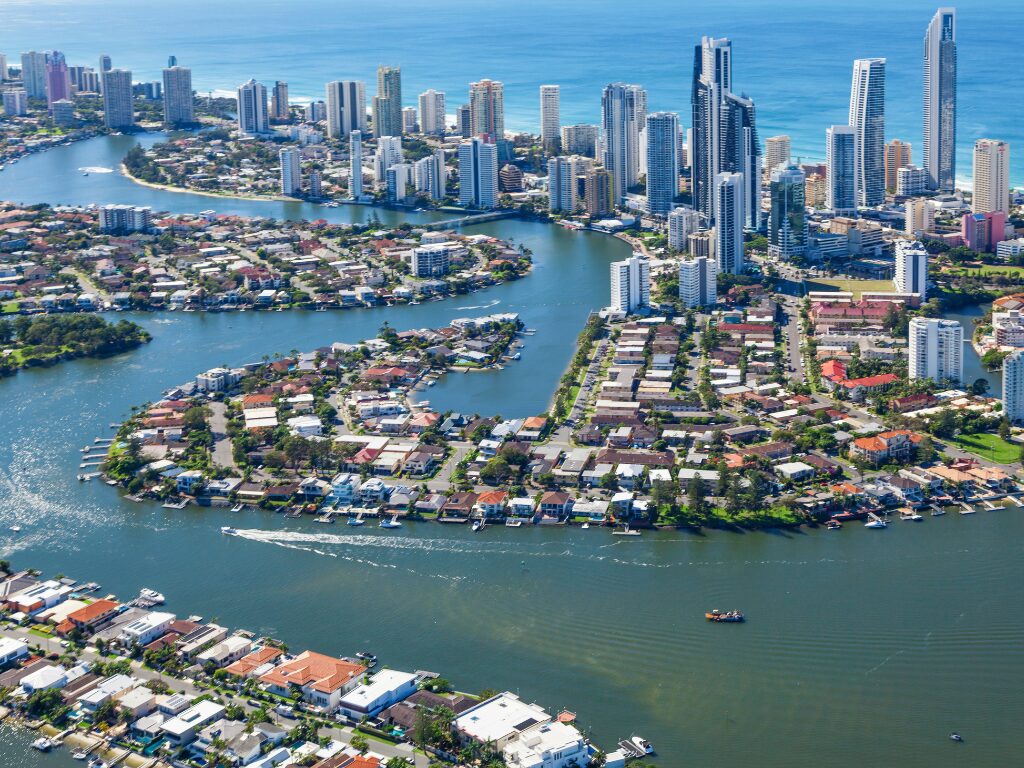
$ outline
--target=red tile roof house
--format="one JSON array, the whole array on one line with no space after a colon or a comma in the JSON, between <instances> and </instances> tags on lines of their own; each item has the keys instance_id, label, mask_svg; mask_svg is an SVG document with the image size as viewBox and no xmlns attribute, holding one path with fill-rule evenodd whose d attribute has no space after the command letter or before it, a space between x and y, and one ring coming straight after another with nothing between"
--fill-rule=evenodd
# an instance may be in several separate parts
<instances>
[{"instance_id":1,"label":"red tile roof house","mask_svg":"<svg viewBox=\"0 0 1024 768\"><path fill-rule=\"evenodd\" d=\"M538 507L538 512L541 517L547 518L564 519L571 511L573 502L572 498L568 493L557 491L551 491L543 494Z\"/></svg>"},{"instance_id":2,"label":"red tile roof house","mask_svg":"<svg viewBox=\"0 0 1024 768\"><path fill-rule=\"evenodd\" d=\"M488 491L481 493L477 498L475 508L486 518L500 517L504 516L507 503L508 494L504 491Z\"/></svg>"},{"instance_id":3,"label":"red tile roof house","mask_svg":"<svg viewBox=\"0 0 1024 768\"><path fill-rule=\"evenodd\" d=\"M879 375L844 381L840 384L848 393L851 399L857 401L863 400L870 393L881 391L894 384L899 381L899 377L894 374L881 374Z\"/></svg>"},{"instance_id":4,"label":"red tile roof house","mask_svg":"<svg viewBox=\"0 0 1024 768\"><path fill-rule=\"evenodd\" d=\"M90 634L100 625L117 614L120 608L118 603L104 599L95 601L84 607L70 613L63 622L56 627L56 632L61 635L65 635L76 629L86 634Z\"/></svg>"},{"instance_id":5,"label":"red tile roof house","mask_svg":"<svg viewBox=\"0 0 1024 768\"><path fill-rule=\"evenodd\" d=\"M851 458L861 458L876 466L889 461L905 461L911 458L918 443L922 440L921 436L909 430L894 430L881 433L873 437L858 438L851 443L849 451Z\"/></svg>"},{"instance_id":6,"label":"red tile roof house","mask_svg":"<svg viewBox=\"0 0 1024 768\"><path fill-rule=\"evenodd\" d=\"M289 697L297 690L301 691L302 699L325 712L333 712L338 706L342 696L358 686L364 672L363 666L310 651L305 651L291 660L283 663L258 678L268 691L280 696Z\"/></svg>"}]
</instances>

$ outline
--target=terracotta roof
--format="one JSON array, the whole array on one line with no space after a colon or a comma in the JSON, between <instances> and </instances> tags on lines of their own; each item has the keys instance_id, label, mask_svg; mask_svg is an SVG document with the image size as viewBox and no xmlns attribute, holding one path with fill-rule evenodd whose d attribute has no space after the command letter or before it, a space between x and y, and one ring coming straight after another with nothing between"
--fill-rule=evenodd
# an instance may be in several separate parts
<instances>
[{"instance_id":1,"label":"terracotta roof","mask_svg":"<svg viewBox=\"0 0 1024 768\"><path fill-rule=\"evenodd\" d=\"M245 677L259 667L277 658L283 654L282 650L268 646L248 654L225 668L227 673L241 677Z\"/></svg>"},{"instance_id":2,"label":"terracotta roof","mask_svg":"<svg viewBox=\"0 0 1024 768\"><path fill-rule=\"evenodd\" d=\"M507 492L503 491L487 491L480 494L477 499L477 503L484 505L491 505L500 504L504 502L507 496Z\"/></svg>"},{"instance_id":3,"label":"terracotta roof","mask_svg":"<svg viewBox=\"0 0 1024 768\"><path fill-rule=\"evenodd\" d=\"M885 386L896 382L900 379L894 374L881 374L873 376L849 380L842 382L842 385L848 388Z\"/></svg>"},{"instance_id":4,"label":"terracotta roof","mask_svg":"<svg viewBox=\"0 0 1024 768\"><path fill-rule=\"evenodd\" d=\"M119 604L113 601L101 599L68 614L67 619L75 624L87 624L105 616L119 608Z\"/></svg>"},{"instance_id":5,"label":"terracotta roof","mask_svg":"<svg viewBox=\"0 0 1024 768\"><path fill-rule=\"evenodd\" d=\"M261 677L261 682L284 688L294 685L302 687L309 687L318 692L330 693L339 689L351 680L365 671L362 666L314 652L305 651L297 657L276 667Z\"/></svg>"}]
</instances>

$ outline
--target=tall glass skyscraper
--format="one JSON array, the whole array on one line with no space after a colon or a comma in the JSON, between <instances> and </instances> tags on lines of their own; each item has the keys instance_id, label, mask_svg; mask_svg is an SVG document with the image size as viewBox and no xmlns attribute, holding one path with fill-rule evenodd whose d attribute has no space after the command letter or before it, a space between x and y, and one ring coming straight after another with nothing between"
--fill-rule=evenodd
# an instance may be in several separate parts
<instances>
[{"instance_id":1,"label":"tall glass skyscraper","mask_svg":"<svg viewBox=\"0 0 1024 768\"><path fill-rule=\"evenodd\" d=\"M955 182L955 159L957 80L956 12L954 8L940 8L929 23L924 40L924 79L923 102L924 109L923 132L924 143L923 166L928 175L929 185L934 190L953 191Z\"/></svg>"},{"instance_id":2,"label":"tall glass skyscraper","mask_svg":"<svg viewBox=\"0 0 1024 768\"><path fill-rule=\"evenodd\" d=\"M808 237L808 224L805 208L805 174L796 167L774 169L771 174L770 187L771 208L769 230L769 255L785 259L805 255Z\"/></svg>"},{"instance_id":3,"label":"tall glass skyscraper","mask_svg":"<svg viewBox=\"0 0 1024 768\"><path fill-rule=\"evenodd\" d=\"M646 91L638 85L614 83L605 87L602 94L602 122L601 126L602 162L611 175L614 204L621 204L629 188L638 182L639 174L639 134L646 118L647 96Z\"/></svg>"},{"instance_id":4,"label":"tall glass skyscraper","mask_svg":"<svg viewBox=\"0 0 1024 768\"><path fill-rule=\"evenodd\" d=\"M855 180L859 204L863 206L876 206L885 202L885 72L886 60L881 58L854 60L849 116L849 123L855 130L856 152Z\"/></svg>"},{"instance_id":5,"label":"tall glass skyscraper","mask_svg":"<svg viewBox=\"0 0 1024 768\"><path fill-rule=\"evenodd\" d=\"M677 114L669 112L658 112L647 115L645 128L647 173L646 179L647 203L647 212L652 215L665 217L674 208L674 201L679 189L679 123Z\"/></svg>"}]
</instances>

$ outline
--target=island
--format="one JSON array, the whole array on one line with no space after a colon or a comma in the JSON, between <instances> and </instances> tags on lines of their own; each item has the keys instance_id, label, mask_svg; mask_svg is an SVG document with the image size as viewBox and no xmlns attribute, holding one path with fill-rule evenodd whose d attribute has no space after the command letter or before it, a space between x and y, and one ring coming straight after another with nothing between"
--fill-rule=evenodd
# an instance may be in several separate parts
<instances>
[{"instance_id":1,"label":"island","mask_svg":"<svg viewBox=\"0 0 1024 768\"><path fill-rule=\"evenodd\" d=\"M20 316L13 319L0 316L0 376L9 375L21 368L52 365L60 361L86 357L104 357L133 349L151 340L151 334L136 323L122 319L112 324L97 315L70 315Z\"/></svg>"}]
</instances>

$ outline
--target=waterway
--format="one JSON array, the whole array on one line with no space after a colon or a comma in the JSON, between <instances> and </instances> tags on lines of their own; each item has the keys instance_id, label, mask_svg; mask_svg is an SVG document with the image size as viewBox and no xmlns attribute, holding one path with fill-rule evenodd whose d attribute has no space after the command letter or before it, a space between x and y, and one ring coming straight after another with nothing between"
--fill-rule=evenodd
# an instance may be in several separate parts
<instances>
[{"instance_id":1,"label":"waterway","mask_svg":"<svg viewBox=\"0 0 1024 768\"><path fill-rule=\"evenodd\" d=\"M498 373L455 375L428 391L436 406L524 415L543 410L587 312L605 302L608 261L626 252L615 239L511 220L482 228L527 244L535 253L538 268L526 279L448 302L353 312L139 315L155 339L143 348L108 360L81 360L0 380L0 553L18 565L74 575L127 597L146 585L166 593L170 609L277 635L294 646L340 653L370 648L390 667L441 671L462 689L509 688L549 708L571 707L601 746L636 731L655 742L658 765L817 766L901 765L926 767L1006 765L1020 755L1019 723L1024 713L1024 603L1018 586L1024 578L1024 517L1018 509L895 523L881 532L850 525L840 532L668 533L624 541L601 530L490 527L478 535L461 526L410 524L396 531L328 526L271 515L203 509L172 511L127 501L103 484L75 482L81 448L137 404L209 366L371 335L386 317L396 329L433 325L459 315L512 309L535 329L519 362ZM34 164L61 173L60 152L75 152L77 165L102 165L103 139L24 160L18 196L0 173L0 198L31 196ZM65 756L28 755L23 737L0 735L0 765L64 766ZM708 625L702 612L713 608L745 610L746 625ZM217 532L228 521L247 532L234 539ZM169 193L153 205L173 209L182 197ZM955 728L968 738L961 746L946 739Z\"/></svg>"}]
</instances>

